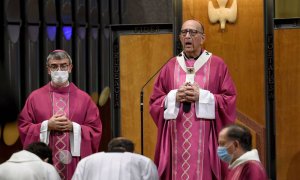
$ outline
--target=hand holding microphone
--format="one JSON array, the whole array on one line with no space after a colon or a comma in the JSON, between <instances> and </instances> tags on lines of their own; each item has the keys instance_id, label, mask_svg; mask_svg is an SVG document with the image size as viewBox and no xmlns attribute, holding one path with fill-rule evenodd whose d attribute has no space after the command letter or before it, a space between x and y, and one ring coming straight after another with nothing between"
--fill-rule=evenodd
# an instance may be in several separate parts
<instances>
[{"instance_id":1,"label":"hand holding microphone","mask_svg":"<svg viewBox=\"0 0 300 180\"><path fill-rule=\"evenodd\" d=\"M186 90L185 92L186 96L185 98L187 102L195 102L199 100L199 85L196 83L192 84L187 84L186 86Z\"/></svg>"}]
</instances>

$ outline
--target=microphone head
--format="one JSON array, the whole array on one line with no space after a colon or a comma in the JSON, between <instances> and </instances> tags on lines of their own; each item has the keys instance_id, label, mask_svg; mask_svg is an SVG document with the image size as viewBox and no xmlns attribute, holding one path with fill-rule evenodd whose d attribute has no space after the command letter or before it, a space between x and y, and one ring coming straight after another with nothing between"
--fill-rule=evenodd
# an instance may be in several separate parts
<instances>
[{"instance_id":1,"label":"microphone head","mask_svg":"<svg viewBox=\"0 0 300 180\"><path fill-rule=\"evenodd\" d=\"M187 113L190 111L191 107L191 103L189 102L183 102L183 110L186 114Z\"/></svg>"},{"instance_id":2,"label":"microphone head","mask_svg":"<svg viewBox=\"0 0 300 180\"><path fill-rule=\"evenodd\" d=\"M178 54L179 57L183 56L182 55L182 53Z\"/></svg>"}]
</instances>

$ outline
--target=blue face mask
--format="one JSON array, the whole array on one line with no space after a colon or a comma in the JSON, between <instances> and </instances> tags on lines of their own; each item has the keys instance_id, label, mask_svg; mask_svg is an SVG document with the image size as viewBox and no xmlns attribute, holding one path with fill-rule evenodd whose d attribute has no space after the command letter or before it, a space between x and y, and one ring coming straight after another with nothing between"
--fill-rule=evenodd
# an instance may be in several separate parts
<instances>
[{"instance_id":1,"label":"blue face mask","mask_svg":"<svg viewBox=\"0 0 300 180\"><path fill-rule=\"evenodd\" d=\"M221 147L219 146L217 150L217 153L220 159L225 162L229 164L232 160L233 159L232 155L229 154L227 150L227 147Z\"/></svg>"}]
</instances>

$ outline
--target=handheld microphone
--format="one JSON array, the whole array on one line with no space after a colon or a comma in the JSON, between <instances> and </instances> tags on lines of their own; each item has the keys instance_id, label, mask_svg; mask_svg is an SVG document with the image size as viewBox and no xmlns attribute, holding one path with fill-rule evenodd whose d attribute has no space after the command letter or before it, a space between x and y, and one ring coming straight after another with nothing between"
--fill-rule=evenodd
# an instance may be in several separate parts
<instances>
[{"instance_id":1,"label":"handheld microphone","mask_svg":"<svg viewBox=\"0 0 300 180\"><path fill-rule=\"evenodd\" d=\"M150 77L142 87L140 93L140 107L141 123L141 152L142 156L144 154L143 151L144 144L143 133L143 121L144 123L143 116L143 108L144 104L143 101L144 89L147 84L157 75L160 71L170 60L174 58L175 57L171 57ZM182 57L182 53L181 53L179 54L178 55L178 56Z\"/></svg>"},{"instance_id":2,"label":"handheld microphone","mask_svg":"<svg viewBox=\"0 0 300 180\"><path fill-rule=\"evenodd\" d=\"M186 114L187 113L190 111L191 107L191 103L189 102L183 102L183 110Z\"/></svg>"},{"instance_id":3,"label":"handheld microphone","mask_svg":"<svg viewBox=\"0 0 300 180\"><path fill-rule=\"evenodd\" d=\"M191 102L183 102L183 110L186 114L187 113L190 111L191 107ZM184 55L185 59L187 59L186 55L185 57Z\"/></svg>"}]
</instances>

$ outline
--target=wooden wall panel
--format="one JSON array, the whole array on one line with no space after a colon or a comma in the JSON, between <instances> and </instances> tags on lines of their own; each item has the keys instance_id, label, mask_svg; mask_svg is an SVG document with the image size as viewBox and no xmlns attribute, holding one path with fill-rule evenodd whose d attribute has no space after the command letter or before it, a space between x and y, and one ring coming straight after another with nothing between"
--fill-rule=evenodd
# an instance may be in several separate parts
<instances>
[{"instance_id":1,"label":"wooden wall panel","mask_svg":"<svg viewBox=\"0 0 300 180\"><path fill-rule=\"evenodd\" d=\"M254 148L258 150L259 155L261 163L266 167L266 158L265 153L266 155L266 136L265 127L261 125L255 121L244 114L238 111L237 114L237 119L236 123L242 124L243 125L250 129L252 136L252 148Z\"/></svg>"},{"instance_id":2,"label":"wooden wall panel","mask_svg":"<svg viewBox=\"0 0 300 180\"><path fill-rule=\"evenodd\" d=\"M299 54L300 46L300 29L287 29L285 30L275 30L274 37L275 51L275 84L276 118L276 147L277 175L278 179L283 180L299 179L300 155L300 118L299 114L300 104L300 53Z\"/></svg>"},{"instance_id":3,"label":"wooden wall panel","mask_svg":"<svg viewBox=\"0 0 300 180\"><path fill-rule=\"evenodd\" d=\"M221 32L219 24L210 24L208 17L208 1L196 0L183 0L183 21L190 19L196 19L200 21L204 24L206 36L205 48L215 54L223 58L227 65L236 85L238 94L237 102L237 106L239 110L262 125L265 125L265 110L264 87L264 48L263 1L259 0L247 1L237 1L237 20L235 24L226 24L226 29ZM217 8L217 0L211 0ZM229 8L233 0L229 0Z\"/></svg>"},{"instance_id":4,"label":"wooden wall panel","mask_svg":"<svg viewBox=\"0 0 300 180\"><path fill-rule=\"evenodd\" d=\"M139 153L141 152L140 125L140 92L142 87L147 81L173 54L173 34L158 34L156 35L120 35L120 78L121 122L121 136L126 137L133 140L136 146L135 152ZM157 133L157 129L149 113L149 97L152 90L155 78L144 88L144 155L145 155L153 159L154 155Z\"/></svg>"},{"instance_id":5,"label":"wooden wall panel","mask_svg":"<svg viewBox=\"0 0 300 180\"><path fill-rule=\"evenodd\" d=\"M275 5L275 18L293 18L300 17L300 1L298 0L276 0L274 1Z\"/></svg>"}]
</instances>

